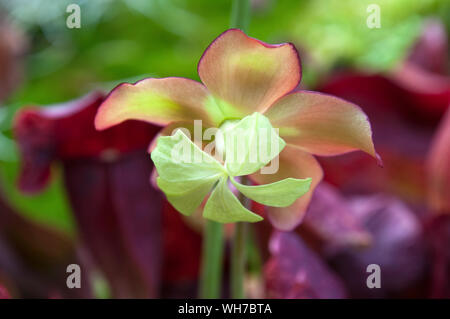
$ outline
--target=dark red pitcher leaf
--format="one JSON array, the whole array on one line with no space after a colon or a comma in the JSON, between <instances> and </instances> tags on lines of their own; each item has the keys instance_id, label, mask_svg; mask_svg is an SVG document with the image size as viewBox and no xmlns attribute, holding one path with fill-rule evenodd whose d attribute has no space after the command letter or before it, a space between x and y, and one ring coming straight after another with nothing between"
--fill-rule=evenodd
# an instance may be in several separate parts
<instances>
[{"instance_id":1,"label":"dark red pitcher leaf","mask_svg":"<svg viewBox=\"0 0 450 319\"><path fill-rule=\"evenodd\" d=\"M272 235L269 248L272 256L265 265L264 272L266 282L267 298L285 298L290 299L321 298L346 298L346 293L343 283L321 259L318 255L309 249L303 242L299 236L294 233L280 232L276 232Z\"/></svg>"}]
</instances>

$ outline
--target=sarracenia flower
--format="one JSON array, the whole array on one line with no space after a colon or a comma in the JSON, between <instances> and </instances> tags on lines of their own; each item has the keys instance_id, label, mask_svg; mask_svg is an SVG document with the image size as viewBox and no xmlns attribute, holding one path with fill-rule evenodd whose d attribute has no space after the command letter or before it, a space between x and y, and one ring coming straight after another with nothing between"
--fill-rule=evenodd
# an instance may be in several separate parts
<instances>
[{"instance_id":1,"label":"sarracenia flower","mask_svg":"<svg viewBox=\"0 0 450 319\"><path fill-rule=\"evenodd\" d=\"M153 78L144 79L134 84L123 83L114 89L100 107L95 120L96 129L105 129L129 119L141 120L167 127L159 134L168 135L176 128L191 125L194 120L201 120L204 127L222 127L225 122L242 119L256 112L269 120L272 127L279 128L279 135L286 144L279 156L279 170L273 174L250 173L249 177L258 184L274 183L287 178L302 179L312 177L311 189L287 207L268 207L268 215L274 226L284 230L292 229L301 221L314 189L323 177L322 169L313 155L330 156L357 150L361 150L377 158L372 139L371 127L366 116L359 107L336 97L303 90L296 90L301 78L301 68L298 54L294 46L290 43L271 45L249 37L239 30L229 29L212 42L202 56L198 65L198 73L203 84L189 79L172 77L159 79ZM222 186L220 181L215 190Z\"/></svg>"}]
</instances>

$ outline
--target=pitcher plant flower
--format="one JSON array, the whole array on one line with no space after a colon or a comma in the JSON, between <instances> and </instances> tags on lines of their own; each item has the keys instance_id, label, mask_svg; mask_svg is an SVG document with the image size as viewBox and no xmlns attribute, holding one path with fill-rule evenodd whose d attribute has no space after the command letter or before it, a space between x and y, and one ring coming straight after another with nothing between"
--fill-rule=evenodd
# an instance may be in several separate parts
<instances>
[{"instance_id":1,"label":"pitcher plant flower","mask_svg":"<svg viewBox=\"0 0 450 319\"><path fill-rule=\"evenodd\" d=\"M206 194L214 187L210 198L217 196L222 204L228 206L227 214L235 214L229 210L238 207L234 196L226 185L228 175L237 189L252 200L261 201L269 192L264 192L264 188L273 190L273 185L292 183L296 186L292 188L286 187L279 193L279 199L294 190L295 198L281 203L275 200L263 204L271 206L267 208L268 216L274 226L282 230L291 230L301 222L314 189L322 179L323 172L314 155L332 156L360 149L381 161L374 148L370 124L364 112L356 105L329 95L297 89L301 79L301 66L297 49L290 43L271 45L250 37L238 29L229 29L212 42L203 54L198 65L198 73L202 83L178 77L144 79L133 84L124 83L114 88L100 107L95 119L95 125L98 130L106 129L130 119L141 120L165 127L159 135L169 135L175 128L188 127L197 119L207 128L213 127L223 129L231 126L246 126L245 122L262 123L268 130L279 128L280 148L271 150L270 155L279 159L279 168L274 174L263 174L258 170L266 164L261 162L249 169L230 172L230 167L208 158L211 166L210 175L203 169L195 175L175 178L176 174L189 173L181 167L171 176L169 172L175 167L163 167L161 151L167 150L169 144L186 138L181 131L170 137L159 138L152 156L160 176L160 188L168 190L166 194L169 198L184 192L190 192L202 184L202 194ZM219 221L241 220L254 221L261 220L248 211L245 218L233 219L229 216L220 215ZM241 185L232 177L248 175L251 180L260 186ZM216 201L210 212L220 210ZM198 204L198 198L194 203L188 203L194 206ZM190 145L194 152L201 151Z\"/></svg>"}]
</instances>

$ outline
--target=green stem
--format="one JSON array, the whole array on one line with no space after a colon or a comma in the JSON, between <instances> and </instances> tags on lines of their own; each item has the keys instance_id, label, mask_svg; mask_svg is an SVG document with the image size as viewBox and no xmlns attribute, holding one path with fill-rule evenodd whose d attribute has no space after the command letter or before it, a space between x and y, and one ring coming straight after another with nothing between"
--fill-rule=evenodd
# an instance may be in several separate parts
<instances>
[{"instance_id":1,"label":"green stem","mask_svg":"<svg viewBox=\"0 0 450 319\"><path fill-rule=\"evenodd\" d=\"M212 221L207 221L204 229L200 290L200 298L220 298L222 275L222 268L224 244L223 233L223 225ZM243 298L244 294L243 289L243 281L245 266L246 253L245 249L246 245L246 225L243 223L236 223L235 237L233 242L232 255L232 263L231 276L232 285L231 289L233 298ZM250 4L249 0L233 0L233 2L230 27L235 28L239 28L245 32L247 31L250 19Z\"/></svg>"},{"instance_id":2,"label":"green stem","mask_svg":"<svg viewBox=\"0 0 450 319\"><path fill-rule=\"evenodd\" d=\"M246 222L235 223L235 231L232 245L231 258L231 297L235 299L242 299L245 297L244 290L244 279L246 264L246 248L247 226Z\"/></svg>"},{"instance_id":3,"label":"green stem","mask_svg":"<svg viewBox=\"0 0 450 319\"><path fill-rule=\"evenodd\" d=\"M201 271L200 298L212 299L220 297L222 276L223 250L223 224L207 220L204 229L203 244L202 261Z\"/></svg>"},{"instance_id":4,"label":"green stem","mask_svg":"<svg viewBox=\"0 0 450 319\"><path fill-rule=\"evenodd\" d=\"M243 222L235 223L234 239L233 237L231 256L231 298L240 299L244 298L244 289L243 285L246 265L246 254L247 224ZM233 0L231 20L231 28L238 28L245 32L248 31L251 13L249 0ZM241 201L246 208L248 208L251 202L241 195ZM246 177L242 177L241 183L245 184L248 182Z\"/></svg>"},{"instance_id":5,"label":"green stem","mask_svg":"<svg viewBox=\"0 0 450 319\"><path fill-rule=\"evenodd\" d=\"M247 33L250 20L251 11L250 8L250 1L248 0L233 0L232 8L231 21L230 26L233 28L238 28Z\"/></svg>"},{"instance_id":6,"label":"green stem","mask_svg":"<svg viewBox=\"0 0 450 319\"><path fill-rule=\"evenodd\" d=\"M235 299L241 299L245 298L244 287L244 279L246 266L247 252L246 250L247 246L247 238L248 226L246 222L240 222L235 224L234 234L231 251L231 285L230 289L231 293L231 297ZM243 205L247 208L249 208L252 202L240 193L240 199ZM241 182L243 185L248 184L248 180L246 177L242 177Z\"/></svg>"}]
</instances>

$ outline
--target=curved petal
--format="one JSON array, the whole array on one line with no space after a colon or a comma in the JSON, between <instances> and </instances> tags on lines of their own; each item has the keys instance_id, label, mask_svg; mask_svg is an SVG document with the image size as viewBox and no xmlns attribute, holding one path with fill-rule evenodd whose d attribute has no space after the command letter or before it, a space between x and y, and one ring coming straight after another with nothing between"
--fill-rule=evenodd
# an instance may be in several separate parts
<instances>
[{"instance_id":1,"label":"curved petal","mask_svg":"<svg viewBox=\"0 0 450 319\"><path fill-rule=\"evenodd\" d=\"M267 207L268 215L270 220L274 226L280 230L288 231L293 229L301 222L308 205L311 199L314 189L322 179L323 173L319 163L313 156L297 148L290 146L286 146L284 150L280 153L279 164L279 169L277 173L273 174L263 174L257 173L250 175L250 178L258 184L267 184L276 182L286 178L298 178L296 179L312 178L310 189L303 196L298 199L291 205L287 207Z\"/></svg>"},{"instance_id":2,"label":"curved petal","mask_svg":"<svg viewBox=\"0 0 450 319\"><path fill-rule=\"evenodd\" d=\"M274 127L280 128L280 135L287 143L298 147L307 152L319 155L336 155L356 150L361 150L375 157L379 158L374 148L371 127L366 114L357 106L342 99L321 93L305 91L298 91L287 95L279 100L265 112Z\"/></svg>"},{"instance_id":3,"label":"curved petal","mask_svg":"<svg viewBox=\"0 0 450 319\"><path fill-rule=\"evenodd\" d=\"M292 90L299 84L301 77L301 68L298 54L294 46L289 43L274 45L270 45L249 37L239 30L235 29L230 29L221 34L217 39L213 41L203 54L198 66L198 72L202 81L214 96L223 113L225 118L241 117L256 111L262 112L276 100Z\"/></svg>"},{"instance_id":4,"label":"curved petal","mask_svg":"<svg viewBox=\"0 0 450 319\"><path fill-rule=\"evenodd\" d=\"M207 90L202 84L189 79L172 77L170 78L150 78L139 81L134 84L123 83L113 89L98 110L95 120L95 127L99 130L105 129L130 119L140 120L160 125L166 125L172 122L178 121L195 120L203 120L206 125L213 124L214 110L214 105L210 105L211 98Z\"/></svg>"}]
</instances>

